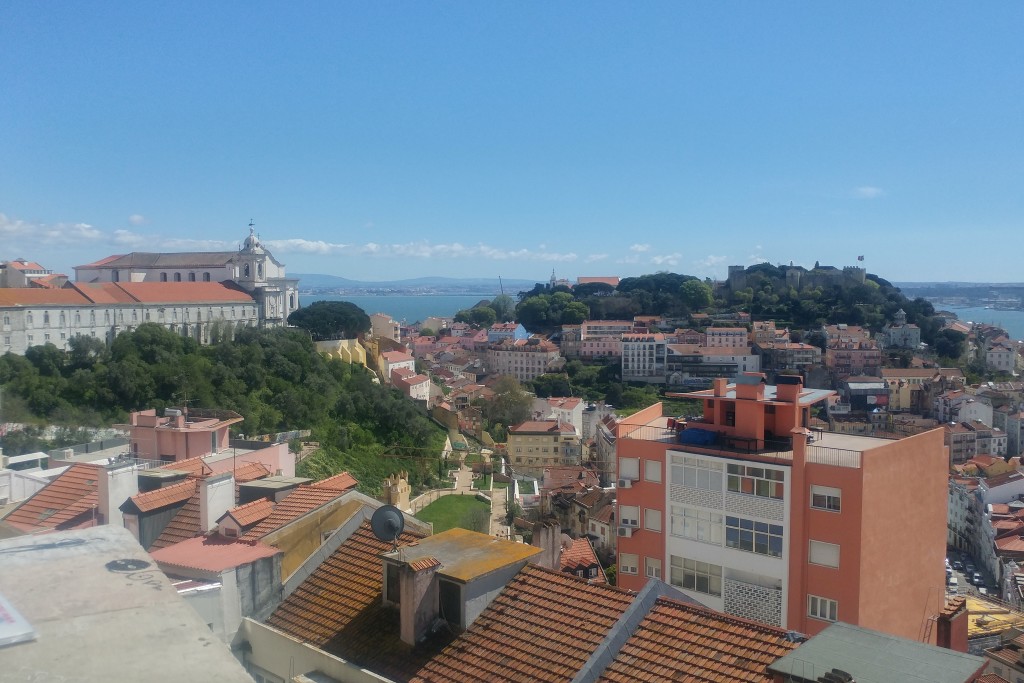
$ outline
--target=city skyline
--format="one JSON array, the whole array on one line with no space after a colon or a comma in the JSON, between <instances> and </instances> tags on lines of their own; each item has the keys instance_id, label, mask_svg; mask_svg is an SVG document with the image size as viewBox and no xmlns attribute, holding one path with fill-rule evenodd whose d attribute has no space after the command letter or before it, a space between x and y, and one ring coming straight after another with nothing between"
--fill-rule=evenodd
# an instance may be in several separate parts
<instances>
[{"instance_id":1,"label":"city skyline","mask_svg":"<svg viewBox=\"0 0 1024 683\"><path fill-rule=\"evenodd\" d=\"M128 251L233 251L247 235L249 220L287 270L374 281L427 276L535 278L641 274L664 270L723 279L728 265L775 263L859 265L891 281L1020 281L1019 259L1012 249L990 249L964 260L962 245L1019 234L1024 214L1023 47L1015 34L1024 21L1024 5L999 2L968 9L958 5L644 5L316 5L293 9L262 2L244 6L100 6L9 4L0 10L0 131L0 259L26 258L70 275L74 266Z\"/></svg>"}]
</instances>

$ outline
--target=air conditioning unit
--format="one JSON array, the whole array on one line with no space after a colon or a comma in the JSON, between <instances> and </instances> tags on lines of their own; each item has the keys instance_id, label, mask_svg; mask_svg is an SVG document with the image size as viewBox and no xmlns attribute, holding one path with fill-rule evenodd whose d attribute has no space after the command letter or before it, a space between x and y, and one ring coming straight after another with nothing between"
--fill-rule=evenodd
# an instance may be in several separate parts
<instances>
[{"instance_id":1,"label":"air conditioning unit","mask_svg":"<svg viewBox=\"0 0 1024 683\"><path fill-rule=\"evenodd\" d=\"M634 480L624 478L618 480L617 487L620 488L630 488Z\"/></svg>"},{"instance_id":2,"label":"air conditioning unit","mask_svg":"<svg viewBox=\"0 0 1024 683\"><path fill-rule=\"evenodd\" d=\"M623 537L630 538L633 534L635 528L629 527L618 527L618 536Z\"/></svg>"}]
</instances>

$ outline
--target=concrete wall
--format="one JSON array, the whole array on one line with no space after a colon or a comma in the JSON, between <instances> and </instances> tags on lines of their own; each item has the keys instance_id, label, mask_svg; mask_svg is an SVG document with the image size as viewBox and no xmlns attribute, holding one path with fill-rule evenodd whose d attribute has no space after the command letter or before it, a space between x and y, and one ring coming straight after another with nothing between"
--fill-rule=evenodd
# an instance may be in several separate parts
<instances>
[{"instance_id":1,"label":"concrete wall","mask_svg":"<svg viewBox=\"0 0 1024 683\"><path fill-rule=\"evenodd\" d=\"M376 675L344 660L317 649L275 629L247 618L243 620L231 647L248 670L250 663L287 681L298 675L314 671L319 671L342 683L389 683L387 679ZM240 647L243 643L248 643L249 649Z\"/></svg>"},{"instance_id":2,"label":"concrete wall","mask_svg":"<svg viewBox=\"0 0 1024 683\"><path fill-rule=\"evenodd\" d=\"M268 535L262 539L263 543L274 546L282 551L281 574L285 580L311 555L322 545L324 533L333 531L346 522L363 503L356 501L347 502L345 498L336 500L312 512Z\"/></svg>"}]
</instances>

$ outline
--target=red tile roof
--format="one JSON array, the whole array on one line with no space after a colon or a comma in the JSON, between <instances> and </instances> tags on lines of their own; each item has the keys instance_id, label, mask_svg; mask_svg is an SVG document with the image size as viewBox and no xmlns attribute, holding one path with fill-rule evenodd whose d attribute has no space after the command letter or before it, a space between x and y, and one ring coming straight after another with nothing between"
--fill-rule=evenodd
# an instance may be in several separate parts
<instances>
[{"instance_id":1,"label":"red tile roof","mask_svg":"<svg viewBox=\"0 0 1024 683\"><path fill-rule=\"evenodd\" d=\"M189 479L154 490L132 496L131 500L140 512L147 512L168 506L185 502L194 494L196 489L194 480Z\"/></svg>"},{"instance_id":2,"label":"red tile roof","mask_svg":"<svg viewBox=\"0 0 1024 683\"><path fill-rule=\"evenodd\" d=\"M245 543L215 535L207 537L197 537L176 544L172 546L152 551L150 556L162 566L165 572L171 567L217 572L247 564L257 560L273 556L282 551L260 543Z\"/></svg>"},{"instance_id":3,"label":"red tile roof","mask_svg":"<svg viewBox=\"0 0 1024 683\"><path fill-rule=\"evenodd\" d=\"M238 466L233 471L235 481L242 483L264 478L272 473L270 469L264 464L257 462L249 462Z\"/></svg>"},{"instance_id":4,"label":"red tile roof","mask_svg":"<svg viewBox=\"0 0 1024 683\"><path fill-rule=\"evenodd\" d=\"M72 289L26 288L0 288L0 306L4 307L19 306L58 305L87 305L91 302L78 292Z\"/></svg>"},{"instance_id":5,"label":"red tile roof","mask_svg":"<svg viewBox=\"0 0 1024 683\"><path fill-rule=\"evenodd\" d=\"M543 421L526 421L508 428L510 433L532 434L537 433L545 434L550 433L560 433L571 434L575 433L575 428L571 424L554 420L547 420Z\"/></svg>"},{"instance_id":6,"label":"red tile roof","mask_svg":"<svg viewBox=\"0 0 1024 683\"><path fill-rule=\"evenodd\" d=\"M230 303L244 304L255 302L250 294L230 283L214 282L123 282L113 283L75 283L74 287L84 296L97 303L207 303L225 304Z\"/></svg>"},{"instance_id":7,"label":"red tile roof","mask_svg":"<svg viewBox=\"0 0 1024 683\"><path fill-rule=\"evenodd\" d=\"M610 683L662 680L681 680L697 682L772 681L766 667L798 646L787 639L785 630L717 612L704 607L660 597L599 680Z\"/></svg>"},{"instance_id":8,"label":"red tile roof","mask_svg":"<svg viewBox=\"0 0 1024 683\"><path fill-rule=\"evenodd\" d=\"M347 491L356 487L358 482L346 471L314 483L312 487L327 489L335 491Z\"/></svg>"},{"instance_id":9,"label":"red tile roof","mask_svg":"<svg viewBox=\"0 0 1024 683\"><path fill-rule=\"evenodd\" d=\"M189 479L195 488L195 492L167 525L161 534L153 543L148 550L164 548L198 536L202 533L200 522L200 497L199 488L195 479Z\"/></svg>"},{"instance_id":10,"label":"red tile roof","mask_svg":"<svg viewBox=\"0 0 1024 683\"><path fill-rule=\"evenodd\" d=\"M526 565L467 630L421 669L412 681L569 681L579 672L632 602L634 596L627 591L605 585L593 585L569 575L534 565Z\"/></svg>"},{"instance_id":11,"label":"red tile roof","mask_svg":"<svg viewBox=\"0 0 1024 683\"><path fill-rule=\"evenodd\" d=\"M190 476L203 478L212 474L212 469L204 461L202 457L195 457L187 459L168 463L158 469L172 470L184 472Z\"/></svg>"},{"instance_id":12,"label":"red tile roof","mask_svg":"<svg viewBox=\"0 0 1024 683\"><path fill-rule=\"evenodd\" d=\"M84 520L75 519L88 514L87 524L91 524L93 506L96 502L97 484L100 477L104 475L104 470L101 466L89 463L77 463L70 466L47 485L23 502L6 516L4 521L23 531L34 531L61 528L71 528Z\"/></svg>"},{"instance_id":13,"label":"red tile roof","mask_svg":"<svg viewBox=\"0 0 1024 683\"><path fill-rule=\"evenodd\" d=\"M266 623L302 641L394 680L406 680L424 664L429 655L418 648L410 650L400 639L397 610L382 606L382 583L383 565L380 555L391 550L391 543L379 540L373 535L368 522L364 522L349 538L282 602ZM400 546L415 542L424 536L416 532L404 531L398 540ZM441 629L442 637L448 629Z\"/></svg>"},{"instance_id":14,"label":"red tile roof","mask_svg":"<svg viewBox=\"0 0 1024 683\"><path fill-rule=\"evenodd\" d=\"M563 550L560 557L560 567L563 572L574 574L579 570L588 570L594 567L601 567L590 541L585 536L574 540L571 546ZM589 579L594 583L606 583L607 579L603 571L597 571L597 577L590 577L588 572L584 577Z\"/></svg>"},{"instance_id":15,"label":"red tile roof","mask_svg":"<svg viewBox=\"0 0 1024 683\"><path fill-rule=\"evenodd\" d=\"M297 487L276 505L272 513L240 537L243 540L258 540L303 515L334 500L343 495L343 491L306 485Z\"/></svg>"},{"instance_id":16,"label":"red tile roof","mask_svg":"<svg viewBox=\"0 0 1024 683\"><path fill-rule=\"evenodd\" d=\"M265 519L273 512L274 506L274 501L266 498L263 498L229 509L218 521L218 522L226 516L230 515L240 527L245 528Z\"/></svg>"}]
</instances>

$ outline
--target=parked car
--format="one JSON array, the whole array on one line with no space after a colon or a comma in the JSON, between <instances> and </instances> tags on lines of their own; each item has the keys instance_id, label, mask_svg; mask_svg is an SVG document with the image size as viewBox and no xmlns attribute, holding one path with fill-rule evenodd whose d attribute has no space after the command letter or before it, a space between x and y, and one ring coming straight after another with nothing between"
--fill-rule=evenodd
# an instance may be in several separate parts
<instances>
[{"instance_id":1,"label":"parked car","mask_svg":"<svg viewBox=\"0 0 1024 683\"><path fill-rule=\"evenodd\" d=\"M951 592L958 592L958 579L956 575L951 575L948 580L948 587Z\"/></svg>"},{"instance_id":2,"label":"parked car","mask_svg":"<svg viewBox=\"0 0 1024 683\"><path fill-rule=\"evenodd\" d=\"M964 569L963 564L960 560L956 560L952 563L952 567L954 570L961 571Z\"/></svg>"},{"instance_id":3,"label":"parked car","mask_svg":"<svg viewBox=\"0 0 1024 683\"><path fill-rule=\"evenodd\" d=\"M971 575L976 571L976 566L972 563L967 563L964 569L966 574Z\"/></svg>"},{"instance_id":4,"label":"parked car","mask_svg":"<svg viewBox=\"0 0 1024 683\"><path fill-rule=\"evenodd\" d=\"M980 572L974 571L971 577L971 582L976 586L980 586L984 584L984 579Z\"/></svg>"}]
</instances>

